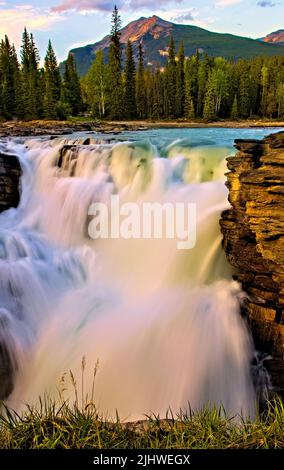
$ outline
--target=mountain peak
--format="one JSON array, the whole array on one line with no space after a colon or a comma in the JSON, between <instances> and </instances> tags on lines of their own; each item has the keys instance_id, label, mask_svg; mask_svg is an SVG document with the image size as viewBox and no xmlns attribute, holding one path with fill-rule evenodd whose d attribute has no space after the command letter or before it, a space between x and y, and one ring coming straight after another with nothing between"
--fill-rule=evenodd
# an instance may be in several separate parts
<instances>
[{"instance_id":1,"label":"mountain peak","mask_svg":"<svg viewBox=\"0 0 284 470\"><path fill-rule=\"evenodd\" d=\"M152 15L152 16L148 18L151 19L152 19L158 22L166 23L168 24L172 24L169 21L165 20L160 17L156 15Z\"/></svg>"},{"instance_id":2,"label":"mountain peak","mask_svg":"<svg viewBox=\"0 0 284 470\"><path fill-rule=\"evenodd\" d=\"M277 45L284 45L284 29L279 29L279 30L272 32L266 36L260 39L262 41L267 43L271 43Z\"/></svg>"},{"instance_id":3,"label":"mountain peak","mask_svg":"<svg viewBox=\"0 0 284 470\"><path fill-rule=\"evenodd\" d=\"M122 28L121 32L122 54L124 61L125 55L125 46L129 39L133 45L134 54L137 59L138 44L142 42L144 52L145 64L155 67L158 66L162 67L167 63L168 57L168 50L170 35L174 39L177 50L182 40L184 42L185 54L188 57L196 53L196 49L201 53L206 53L214 57L222 56L229 59L248 58L260 55L284 55L284 47L279 46L277 41L271 43L267 40L258 40L226 34L216 33L208 31L197 26L176 24L163 19L156 15L148 17L142 17L133 21ZM80 75L84 75L94 61L95 55L98 50L103 50L106 61L107 60L110 41L110 35L104 37L101 41L72 50ZM284 34L282 30L271 34Z\"/></svg>"},{"instance_id":4,"label":"mountain peak","mask_svg":"<svg viewBox=\"0 0 284 470\"><path fill-rule=\"evenodd\" d=\"M136 42L142 39L146 34L150 34L154 39L158 39L162 35L168 36L173 26L171 22L164 20L156 15L152 15L150 18L142 17L139 19L133 21L123 28L121 32L121 39L122 43L126 43L129 39L132 42Z\"/></svg>"}]
</instances>

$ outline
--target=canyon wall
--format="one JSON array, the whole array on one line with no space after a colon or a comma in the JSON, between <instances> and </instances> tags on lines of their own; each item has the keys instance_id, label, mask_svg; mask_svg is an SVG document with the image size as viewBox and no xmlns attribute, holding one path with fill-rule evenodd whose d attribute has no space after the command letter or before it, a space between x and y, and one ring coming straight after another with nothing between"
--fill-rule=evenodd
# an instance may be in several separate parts
<instances>
[{"instance_id":1,"label":"canyon wall","mask_svg":"<svg viewBox=\"0 0 284 470\"><path fill-rule=\"evenodd\" d=\"M229 201L233 207L222 214L221 225L223 236L223 245L229 262L235 269L235 278L241 283L248 296L244 304L244 310L253 333L256 347L260 350L271 354L283 364L284 352L284 131L272 135L260 141L254 140L238 140L234 142L238 151L236 155L228 158L228 164L227 185L229 189Z\"/></svg>"}]
</instances>

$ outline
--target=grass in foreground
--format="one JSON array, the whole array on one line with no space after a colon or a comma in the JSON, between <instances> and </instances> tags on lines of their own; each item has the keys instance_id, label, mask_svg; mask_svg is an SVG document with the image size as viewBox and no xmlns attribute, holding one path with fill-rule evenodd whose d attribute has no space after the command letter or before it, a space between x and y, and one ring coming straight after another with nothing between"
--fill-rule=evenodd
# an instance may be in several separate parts
<instances>
[{"instance_id":1,"label":"grass in foreground","mask_svg":"<svg viewBox=\"0 0 284 470\"><path fill-rule=\"evenodd\" d=\"M254 422L241 419L235 419L224 416L222 409L204 409L199 412L181 416L177 419L161 420L157 418L149 418L143 422L128 424L120 423L119 418L114 424L100 419L93 405L88 405L81 409L76 406L72 407L65 403L60 408L46 400L40 404L38 410L28 407L21 416L3 407L0 417L0 448L5 449L157 449L173 449L177 448L198 449L239 449L284 448L284 406L280 400L274 400L268 404L267 411L257 418Z\"/></svg>"}]
</instances>

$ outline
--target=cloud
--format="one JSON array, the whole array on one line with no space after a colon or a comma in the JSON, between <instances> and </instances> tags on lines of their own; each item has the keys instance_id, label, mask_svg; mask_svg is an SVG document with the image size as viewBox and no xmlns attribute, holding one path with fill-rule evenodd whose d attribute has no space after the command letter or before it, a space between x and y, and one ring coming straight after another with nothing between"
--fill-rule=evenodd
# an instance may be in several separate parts
<instances>
[{"instance_id":1,"label":"cloud","mask_svg":"<svg viewBox=\"0 0 284 470\"><path fill-rule=\"evenodd\" d=\"M62 0L59 4L51 8L52 12L61 13L69 11L86 12L93 12L97 11L104 12L108 12L113 10L115 4L117 5L118 9L123 10L129 9L134 10L141 8L149 8L153 9L153 0ZM180 4L184 0L164 0L163 5L170 3L175 3Z\"/></svg>"},{"instance_id":2,"label":"cloud","mask_svg":"<svg viewBox=\"0 0 284 470\"><path fill-rule=\"evenodd\" d=\"M155 13L158 17L159 16L165 20L177 23L183 23L187 24L189 21L202 28L205 28L216 21L213 17L200 17L200 13L196 8L192 7L193 8L181 9L167 9L166 11L160 10L156 10Z\"/></svg>"},{"instance_id":3,"label":"cloud","mask_svg":"<svg viewBox=\"0 0 284 470\"><path fill-rule=\"evenodd\" d=\"M193 13L193 12L192 8L191 10L185 13L172 17L171 20L177 22L191 21L195 21L195 17Z\"/></svg>"},{"instance_id":4,"label":"cloud","mask_svg":"<svg viewBox=\"0 0 284 470\"><path fill-rule=\"evenodd\" d=\"M18 5L13 8L7 7L7 3L3 2L0 2L0 36L7 34L15 43L17 47L21 43L21 37L24 27L33 31L49 30L52 25L59 21L64 20L59 15L48 10L43 10L43 8L36 8L31 5Z\"/></svg>"},{"instance_id":5,"label":"cloud","mask_svg":"<svg viewBox=\"0 0 284 470\"><path fill-rule=\"evenodd\" d=\"M0 22L0 31L5 30L8 32L12 29L16 28L20 28L23 26L27 26L27 28L31 28L34 30L38 30L47 29L56 22L61 20L60 16L56 14L36 8L31 5L20 5L13 8L3 8L3 6L8 5L1 1L0 6L1 7L0 14L1 21Z\"/></svg>"},{"instance_id":6,"label":"cloud","mask_svg":"<svg viewBox=\"0 0 284 470\"><path fill-rule=\"evenodd\" d=\"M257 3L258 6L266 8L264 7L272 7L276 6L276 3L274 3L270 0L259 0Z\"/></svg>"},{"instance_id":7,"label":"cloud","mask_svg":"<svg viewBox=\"0 0 284 470\"><path fill-rule=\"evenodd\" d=\"M153 2L153 0L131 0L129 4L130 8L134 10L140 8L149 8L152 10L153 10L153 6L156 5L159 8L163 9L163 6L166 4L171 3L175 3L179 4L182 3L183 0L162 0L164 1L160 3L162 4L158 6L158 2L155 4ZM154 13L156 14L156 10Z\"/></svg>"},{"instance_id":8,"label":"cloud","mask_svg":"<svg viewBox=\"0 0 284 470\"><path fill-rule=\"evenodd\" d=\"M53 12L60 13L71 10L80 11L98 11L105 12L112 11L115 3L119 9L123 4L123 0L64 0L56 6L51 9Z\"/></svg>"},{"instance_id":9,"label":"cloud","mask_svg":"<svg viewBox=\"0 0 284 470\"><path fill-rule=\"evenodd\" d=\"M244 0L217 0L215 4L215 6L220 7L226 7L237 4L242 2Z\"/></svg>"}]
</instances>

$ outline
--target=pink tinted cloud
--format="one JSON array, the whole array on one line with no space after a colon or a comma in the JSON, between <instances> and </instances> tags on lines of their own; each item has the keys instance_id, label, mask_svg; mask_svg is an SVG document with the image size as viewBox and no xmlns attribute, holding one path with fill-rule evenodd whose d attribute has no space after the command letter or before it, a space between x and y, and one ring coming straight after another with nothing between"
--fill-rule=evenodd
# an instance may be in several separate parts
<instances>
[{"instance_id":1,"label":"pink tinted cloud","mask_svg":"<svg viewBox=\"0 0 284 470\"><path fill-rule=\"evenodd\" d=\"M52 11L60 13L70 10L83 11L88 11L95 10L104 12L105 11L109 11L113 10L115 2L118 8L122 6L124 2L121 0L81 0L63 0L62 2L52 8Z\"/></svg>"},{"instance_id":2,"label":"pink tinted cloud","mask_svg":"<svg viewBox=\"0 0 284 470\"><path fill-rule=\"evenodd\" d=\"M112 11L115 4L120 9L130 8L132 10L139 8L153 8L153 0L93 0L61 0L61 2L57 5L52 8L52 12L60 13L65 12L70 10L81 11L98 11L105 12ZM175 3L181 3L183 0L164 0L162 4Z\"/></svg>"}]
</instances>

